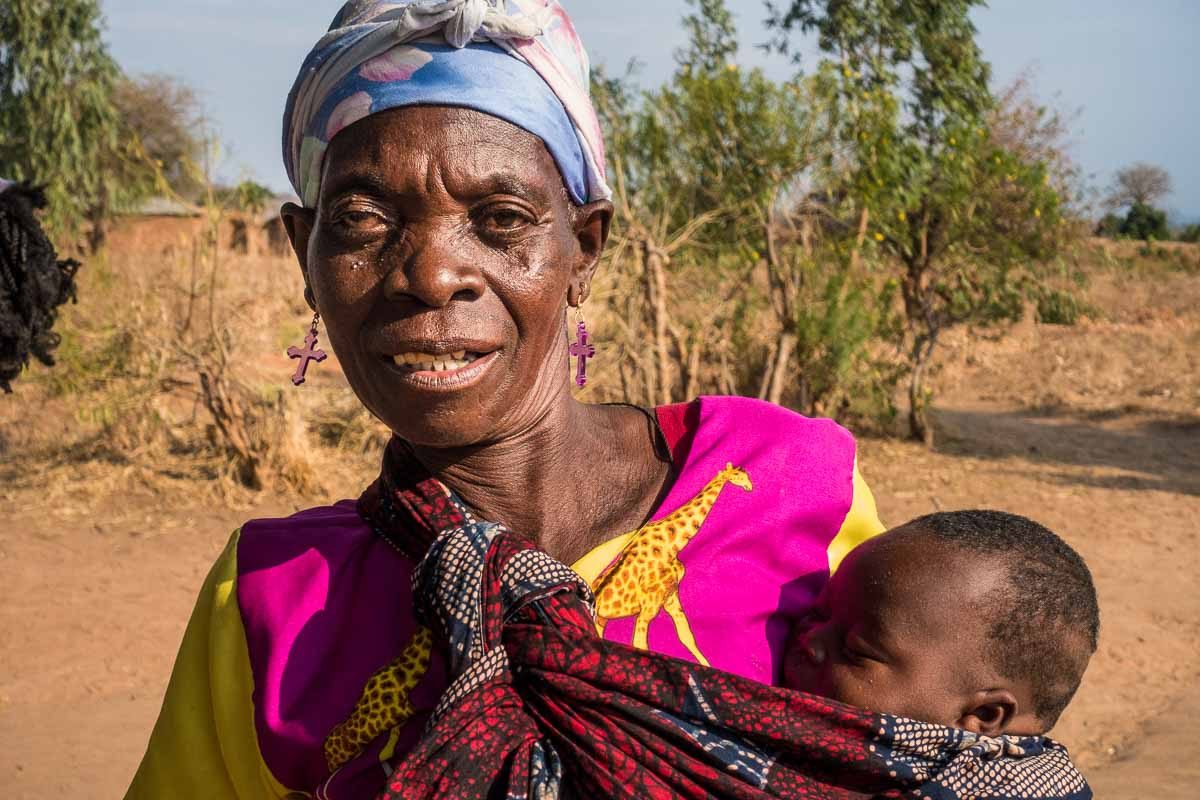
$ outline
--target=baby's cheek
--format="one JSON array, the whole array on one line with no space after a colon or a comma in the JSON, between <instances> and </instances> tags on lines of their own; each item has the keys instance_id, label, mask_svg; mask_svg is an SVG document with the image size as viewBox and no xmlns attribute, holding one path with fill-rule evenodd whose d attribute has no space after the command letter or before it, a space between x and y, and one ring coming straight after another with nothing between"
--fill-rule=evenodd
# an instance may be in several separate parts
<instances>
[{"instance_id":1,"label":"baby's cheek","mask_svg":"<svg viewBox=\"0 0 1200 800\"><path fill-rule=\"evenodd\" d=\"M878 710L875 700L873 689L875 685L875 679L859 670L843 665L836 665L827 671L828 681L824 692L825 696L843 703L873 710Z\"/></svg>"}]
</instances>

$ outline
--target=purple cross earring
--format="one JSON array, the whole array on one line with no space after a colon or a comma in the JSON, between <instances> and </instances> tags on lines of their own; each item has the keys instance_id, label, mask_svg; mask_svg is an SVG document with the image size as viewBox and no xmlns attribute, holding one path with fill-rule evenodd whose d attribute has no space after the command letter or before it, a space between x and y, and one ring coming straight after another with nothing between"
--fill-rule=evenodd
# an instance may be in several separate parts
<instances>
[{"instance_id":1,"label":"purple cross earring","mask_svg":"<svg viewBox=\"0 0 1200 800\"><path fill-rule=\"evenodd\" d=\"M308 333L305 338L303 348L292 346L287 351L289 358L300 360L296 370L292 377L293 384L298 387L306 381L306 372L310 362L314 361L319 363L325 360L327 356L326 352L317 349L318 341L318 332L319 313L315 313Z\"/></svg>"},{"instance_id":2,"label":"purple cross earring","mask_svg":"<svg viewBox=\"0 0 1200 800\"><path fill-rule=\"evenodd\" d=\"M576 327L576 341L570 345L568 351L570 356L578 358L575 379L576 385L580 388L585 387L587 382L587 361L595 357L596 349L589 341L588 333L581 309L577 307L576 312L579 318Z\"/></svg>"}]
</instances>

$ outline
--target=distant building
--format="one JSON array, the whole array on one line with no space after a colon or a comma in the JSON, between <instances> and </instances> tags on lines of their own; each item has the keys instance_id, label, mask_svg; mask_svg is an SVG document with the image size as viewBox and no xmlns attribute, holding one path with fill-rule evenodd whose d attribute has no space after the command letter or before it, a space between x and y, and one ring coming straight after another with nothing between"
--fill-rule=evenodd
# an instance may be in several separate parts
<instances>
[{"instance_id":1,"label":"distant building","mask_svg":"<svg viewBox=\"0 0 1200 800\"><path fill-rule=\"evenodd\" d=\"M213 219L207 207L168 197L151 197L131 210L120 214L108 238L108 247L128 252L140 252L169 256L192 250L213 232ZM216 212L216 245L223 251L254 256L289 256L292 250L279 211L284 202L298 202L293 195L279 195L269 200L261 213L253 214L224 208Z\"/></svg>"},{"instance_id":2,"label":"distant building","mask_svg":"<svg viewBox=\"0 0 1200 800\"><path fill-rule=\"evenodd\" d=\"M276 195L268 204L263 213L258 216L257 223L264 236L265 248L265 254L275 256L290 256L292 252L290 241L280 213L281 207L288 202L299 203L299 199L293 195Z\"/></svg>"}]
</instances>

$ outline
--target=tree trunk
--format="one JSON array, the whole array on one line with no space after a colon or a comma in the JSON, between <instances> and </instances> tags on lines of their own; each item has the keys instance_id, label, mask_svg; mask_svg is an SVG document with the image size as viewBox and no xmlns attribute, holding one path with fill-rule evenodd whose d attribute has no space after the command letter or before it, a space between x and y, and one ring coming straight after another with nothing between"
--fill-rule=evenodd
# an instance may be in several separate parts
<instances>
[{"instance_id":1,"label":"tree trunk","mask_svg":"<svg viewBox=\"0 0 1200 800\"><path fill-rule=\"evenodd\" d=\"M247 429L246 416L237 398L231 394L227 383L222 376L213 374L206 370L200 370L199 375L202 398L214 422L215 427L238 468L238 476L241 483L250 489L259 490L263 488L260 456L254 447L252 438Z\"/></svg>"},{"instance_id":2,"label":"tree trunk","mask_svg":"<svg viewBox=\"0 0 1200 800\"><path fill-rule=\"evenodd\" d=\"M96 203L90 210L88 216L90 225L87 238L89 253L94 256L99 253L106 243L108 230L108 201L106 192L102 192Z\"/></svg>"},{"instance_id":3,"label":"tree trunk","mask_svg":"<svg viewBox=\"0 0 1200 800\"><path fill-rule=\"evenodd\" d=\"M643 243L643 257L646 270L647 294L654 325L654 341L656 357L657 389L656 403L667 405L672 402L672 386L668 338L669 323L666 278L666 267L667 255L653 243L646 239Z\"/></svg>"},{"instance_id":4,"label":"tree trunk","mask_svg":"<svg viewBox=\"0 0 1200 800\"><path fill-rule=\"evenodd\" d=\"M699 394L701 358L703 351L704 339L698 334L690 346L688 340L676 325L672 324L670 328L670 335L674 342L678 363L681 371L680 380L684 400L691 400Z\"/></svg>"},{"instance_id":5,"label":"tree trunk","mask_svg":"<svg viewBox=\"0 0 1200 800\"><path fill-rule=\"evenodd\" d=\"M699 395L700 391L700 377L701 359L703 351L702 345L702 341L697 341L693 347L689 358L688 369L689 376L686 385L684 399L690 401Z\"/></svg>"},{"instance_id":6,"label":"tree trunk","mask_svg":"<svg viewBox=\"0 0 1200 800\"><path fill-rule=\"evenodd\" d=\"M932 448L934 444L934 430L928 414L929 409L924 380L929 358L929 354L933 347L926 349L920 345L915 353L914 366L909 382L909 393L910 409L909 414L910 434L913 439L921 442L927 447Z\"/></svg>"},{"instance_id":7,"label":"tree trunk","mask_svg":"<svg viewBox=\"0 0 1200 800\"><path fill-rule=\"evenodd\" d=\"M778 352L778 343L772 342L769 347L768 353L764 363L764 371L760 383L760 387L757 397L761 400L766 400L770 391L772 378L774 374L774 366L776 362L776 356Z\"/></svg>"},{"instance_id":8,"label":"tree trunk","mask_svg":"<svg viewBox=\"0 0 1200 800\"><path fill-rule=\"evenodd\" d=\"M787 379L788 366L793 352L798 341L798 337L794 333L784 332L780 338L771 379L771 387L767 397L768 401L776 405L780 404Z\"/></svg>"},{"instance_id":9,"label":"tree trunk","mask_svg":"<svg viewBox=\"0 0 1200 800\"><path fill-rule=\"evenodd\" d=\"M856 270L859 265L861 250L867 233L869 221L869 212L867 208L863 207L860 213L859 223L856 235L854 246L851 254L850 263L851 270Z\"/></svg>"},{"instance_id":10,"label":"tree trunk","mask_svg":"<svg viewBox=\"0 0 1200 800\"><path fill-rule=\"evenodd\" d=\"M785 328L794 323L793 301L796 287L791 286L784 273L776 237L776 223L773 208L768 212L764 227L764 238L766 246L766 254L767 270L772 306L777 318Z\"/></svg>"}]
</instances>

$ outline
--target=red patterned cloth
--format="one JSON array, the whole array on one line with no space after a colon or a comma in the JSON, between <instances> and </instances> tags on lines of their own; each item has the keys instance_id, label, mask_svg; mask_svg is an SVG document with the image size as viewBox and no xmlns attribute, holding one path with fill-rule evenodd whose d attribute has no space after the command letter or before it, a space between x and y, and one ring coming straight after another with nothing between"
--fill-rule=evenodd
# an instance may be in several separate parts
<instances>
[{"instance_id":1,"label":"red patterned cloth","mask_svg":"<svg viewBox=\"0 0 1200 800\"><path fill-rule=\"evenodd\" d=\"M502 526L479 521L440 483L416 469L396 444L385 461L385 475L362 500L360 510L376 531L405 553L424 556L413 578L418 615L448 650L452 682L429 723L424 738L393 771L382 798L718 798L781 798L920 797L938 800L965 798L1090 798L1092 794L1060 745L1042 737L981 737L964 731L869 712L600 639L595 632L589 587L574 572Z\"/></svg>"}]
</instances>

